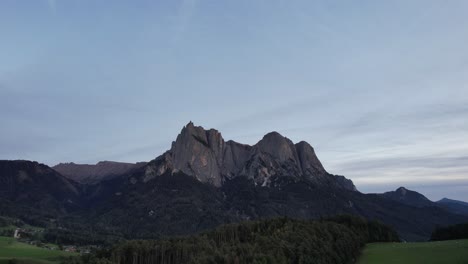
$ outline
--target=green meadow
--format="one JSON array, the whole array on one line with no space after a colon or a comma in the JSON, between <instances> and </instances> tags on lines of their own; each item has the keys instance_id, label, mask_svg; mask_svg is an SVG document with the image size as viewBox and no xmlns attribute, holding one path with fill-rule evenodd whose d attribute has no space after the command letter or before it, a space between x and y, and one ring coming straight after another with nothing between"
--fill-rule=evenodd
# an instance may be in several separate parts
<instances>
[{"instance_id":1,"label":"green meadow","mask_svg":"<svg viewBox=\"0 0 468 264\"><path fill-rule=\"evenodd\" d=\"M417 243L374 243L366 245L362 255L357 264L468 264L468 240L451 240L449 241L423 242Z\"/></svg>"},{"instance_id":2,"label":"green meadow","mask_svg":"<svg viewBox=\"0 0 468 264\"><path fill-rule=\"evenodd\" d=\"M17 259L19 264L55 264L59 262L60 256L69 256L74 254L56 250L50 250L38 247L23 243L17 242L15 239L7 237L0 237L0 264L8 264L10 259Z\"/></svg>"}]
</instances>

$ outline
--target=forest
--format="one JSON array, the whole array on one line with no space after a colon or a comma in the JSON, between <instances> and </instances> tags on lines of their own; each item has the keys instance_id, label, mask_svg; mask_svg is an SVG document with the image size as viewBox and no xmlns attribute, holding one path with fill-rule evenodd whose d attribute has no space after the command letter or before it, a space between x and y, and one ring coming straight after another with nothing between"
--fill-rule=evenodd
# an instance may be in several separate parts
<instances>
[{"instance_id":1,"label":"forest","mask_svg":"<svg viewBox=\"0 0 468 264\"><path fill-rule=\"evenodd\" d=\"M339 216L333 218L314 220L297 220L286 218L278 218L266 220L250 221L240 223L223 225L213 230L200 233L196 235L155 240L136 240L124 242L109 249L105 249L86 256L64 259L62 263L81 264L146 264L150 263L161 264L190 263L196 264L203 263L222 263L226 264L249 263L286 263L305 263L332 264L355 263L364 245L370 242L384 242L399 241L397 233L389 227L375 221L368 221L358 217L350 216Z\"/></svg>"},{"instance_id":2,"label":"forest","mask_svg":"<svg viewBox=\"0 0 468 264\"><path fill-rule=\"evenodd\" d=\"M468 223L465 223L461 224L453 225L446 227L437 227L433 232L431 236L431 240L434 241L448 240L463 239L468 239Z\"/></svg>"}]
</instances>

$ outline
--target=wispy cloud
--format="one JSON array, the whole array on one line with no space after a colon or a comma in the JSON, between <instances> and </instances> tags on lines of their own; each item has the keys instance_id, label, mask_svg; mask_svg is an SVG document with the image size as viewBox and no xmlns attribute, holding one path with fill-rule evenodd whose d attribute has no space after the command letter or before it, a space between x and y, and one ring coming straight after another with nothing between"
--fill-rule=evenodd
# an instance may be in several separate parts
<instances>
[{"instance_id":1,"label":"wispy cloud","mask_svg":"<svg viewBox=\"0 0 468 264\"><path fill-rule=\"evenodd\" d=\"M47 3L50 11L55 14L57 10L57 4L56 0L47 0Z\"/></svg>"},{"instance_id":2,"label":"wispy cloud","mask_svg":"<svg viewBox=\"0 0 468 264\"><path fill-rule=\"evenodd\" d=\"M176 22L174 36L173 40L175 44L176 43L182 40L191 22L191 20L196 9L197 5L197 0L182 0L180 6L176 15Z\"/></svg>"},{"instance_id":3,"label":"wispy cloud","mask_svg":"<svg viewBox=\"0 0 468 264\"><path fill-rule=\"evenodd\" d=\"M435 103L390 109L376 109L350 120L338 122L334 128L327 128L326 131L336 131L330 135L320 157L325 163L328 170L333 173L343 174L354 181L358 188L365 191L388 190L396 186L416 186L420 188L443 184L468 184L468 145L466 138L468 127L466 120L468 113L467 103L461 99L451 103ZM467 199L468 197L460 195L457 197Z\"/></svg>"},{"instance_id":4,"label":"wispy cloud","mask_svg":"<svg viewBox=\"0 0 468 264\"><path fill-rule=\"evenodd\" d=\"M411 157L392 157L385 159L368 160L364 160L360 162L356 161L343 164L341 166L342 169L348 171L364 171L378 169L393 169L397 168L401 169L410 168L453 168L466 167L468 172L468 156L452 157L444 157L433 155L434 156ZM466 175L467 180L468 179L468 175Z\"/></svg>"}]
</instances>

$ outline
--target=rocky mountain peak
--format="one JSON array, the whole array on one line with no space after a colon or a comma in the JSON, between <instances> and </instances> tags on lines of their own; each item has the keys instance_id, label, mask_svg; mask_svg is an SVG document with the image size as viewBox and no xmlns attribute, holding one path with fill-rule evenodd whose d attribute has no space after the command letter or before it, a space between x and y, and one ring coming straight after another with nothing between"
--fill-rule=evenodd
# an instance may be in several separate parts
<instances>
[{"instance_id":1,"label":"rocky mountain peak","mask_svg":"<svg viewBox=\"0 0 468 264\"><path fill-rule=\"evenodd\" d=\"M412 206L421 207L428 206L432 206L435 204L423 195L415 191L408 189L404 187L400 187L394 191L386 192L382 194L380 195L382 195L393 200L398 201Z\"/></svg>"},{"instance_id":2,"label":"rocky mountain peak","mask_svg":"<svg viewBox=\"0 0 468 264\"><path fill-rule=\"evenodd\" d=\"M276 132L271 132L267 134L256 144L252 146L241 144L231 140L225 142L220 132L214 129L205 130L202 126L196 126L190 121L181 131L172 145L171 149L158 158L147 167L144 180L148 181L167 172L173 173L179 171L196 178L200 181L210 183L216 186L221 186L225 181L239 176L243 176L253 179L255 183L264 186L268 186L273 178L286 176L298 179L305 178L319 182L332 182L347 189L353 189L354 185L346 179L338 181L336 177L327 173L316 156L313 148L307 143L302 141L295 145L291 140Z\"/></svg>"},{"instance_id":3,"label":"rocky mountain peak","mask_svg":"<svg viewBox=\"0 0 468 264\"><path fill-rule=\"evenodd\" d=\"M327 173L320 161L317 157L313 148L310 144L304 141L301 141L295 145L301 165L302 165L302 169L305 174L320 174Z\"/></svg>"},{"instance_id":4,"label":"rocky mountain peak","mask_svg":"<svg viewBox=\"0 0 468 264\"><path fill-rule=\"evenodd\" d=\"M221 185L221 171L222 155L225 145L224 140L219 132L213 129L207 130L200 126L196 126L190 121L181 131L169 152L171 157L173 169L182 171L186 174L195 176L199 180L203 182L209 182L217 186Z\"/></svg>"},{"instance_id":5,"label":"rocky mountain peak","mask_svg":"<svg viewBox=\"0 0 468 264\"><path fill-rule=\"evenodd\" d=\"M404 196L407 194L408 190L404 187L398 187L400 188L396 189L396 192L401 195Z\"/></svg>"},{"instance_id":6,"label":"rocky mountain peak","mask_svg":"<svg viewBox=\"0 0 468 264\"><path fill-rule=\"evenodd\" d=\"M293 161L297 163L298 161L298 157L293 142L289 139L283 136L277 132L270 132L263 137L255 146L258 151L267 154L276 159L282 162L289 160Z\"/></svg>"}]
</instances>

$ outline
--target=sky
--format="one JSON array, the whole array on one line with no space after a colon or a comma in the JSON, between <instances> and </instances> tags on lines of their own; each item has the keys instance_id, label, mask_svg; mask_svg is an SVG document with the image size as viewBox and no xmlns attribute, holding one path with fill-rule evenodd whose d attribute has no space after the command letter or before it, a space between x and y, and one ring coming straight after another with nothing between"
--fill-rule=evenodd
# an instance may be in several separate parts
<instances>
[{"instance_id":1,"label":"sky","mask_svg":"<svg viewBox=\"0 0 468 264\"><path fill-rule=\"evenodd\" d=\"M206 128L217 128L226 140L231 139L242 143L255 144L268 132L276 131L296 142L303 140L310 142L328 172L351 178L361 192L384 192L403 186L421 192L434 201L446 197L468 201L468 45L468 0L441 1L421 0L368 1L250 0L222 1L207 0L135 1L41 0L1 0L0 9L0 159L26 159L54 165L60 162L93 163L104 160L135 162L151 160L167 150L183 126L191 121Z\"/></svg>"}]
</instances>

